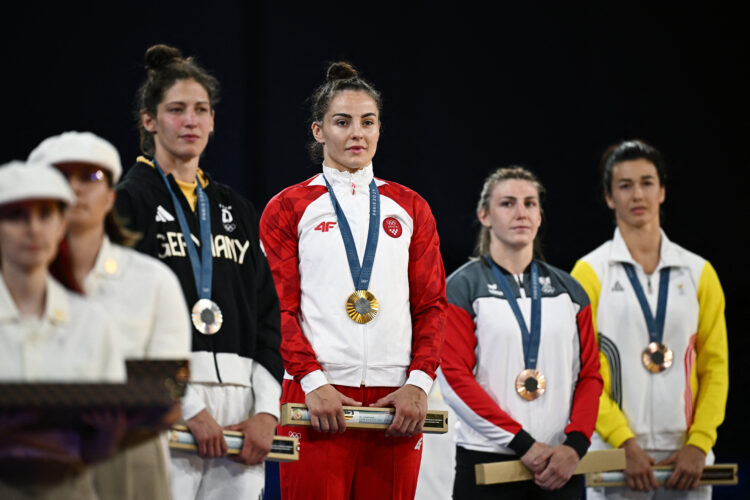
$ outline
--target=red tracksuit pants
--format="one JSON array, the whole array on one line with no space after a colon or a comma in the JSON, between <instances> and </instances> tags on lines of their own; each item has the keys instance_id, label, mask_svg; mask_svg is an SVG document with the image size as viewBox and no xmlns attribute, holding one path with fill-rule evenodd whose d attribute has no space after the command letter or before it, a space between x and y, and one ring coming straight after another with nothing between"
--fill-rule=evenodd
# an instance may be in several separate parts
<instances>
[{"instance_id":1,"label":"red tracksuit pants","mask_svg":"<svg viewBox=\"0 0 750 500\"><path fill-rule=\"evenodd\" d=\"M282 500L414 500L422 451L422 434L411 437L387 437L381 430L368 430L348 429L343 433L330 434L316 432L311 427L297 426L278 426L278 435L298 437L300 442L300 461L279 464ZM397 389L393 387L357 387L333 386L340 392L367 406ZM292 380L284 380L281 402L305 403L305 395L299 383Z\"/></svg>"}]
</instances>

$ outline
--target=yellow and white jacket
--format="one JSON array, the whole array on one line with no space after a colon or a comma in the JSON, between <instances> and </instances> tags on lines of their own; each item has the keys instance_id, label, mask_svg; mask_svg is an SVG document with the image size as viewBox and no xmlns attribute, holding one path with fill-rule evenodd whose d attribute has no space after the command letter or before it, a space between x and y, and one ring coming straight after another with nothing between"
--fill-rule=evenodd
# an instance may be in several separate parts
<instances>
[{"instance_id":1,"label":"yellow and white jacket","mask_svg":"<svg viewBox=\"0 0 750 500\"><path fill-rule=\"evenodd\" d=\"M619 231L615 230L615 237L578 261L571 273L583 286L590 298L595 329L599 341L601 372L604 382L596 428L597 433L612 447L617 447L633 436L641 447L648 450L676 450L688 443L708 453L716 441L716 430L724 418L728 387L728 358L726 325L724 314L724 295L715 270L708 261L670 241L662 231L660 261L655 271L648 276L633 259ZM656 311L661 268L670 267L670 281L663 341L674 353L673 365L662 373L653 374L646 370L641 361L641 354L649 342L647 327L637 298L624 269L622 262L633 264L652 311Z\"/></svg>"}]
</instances>

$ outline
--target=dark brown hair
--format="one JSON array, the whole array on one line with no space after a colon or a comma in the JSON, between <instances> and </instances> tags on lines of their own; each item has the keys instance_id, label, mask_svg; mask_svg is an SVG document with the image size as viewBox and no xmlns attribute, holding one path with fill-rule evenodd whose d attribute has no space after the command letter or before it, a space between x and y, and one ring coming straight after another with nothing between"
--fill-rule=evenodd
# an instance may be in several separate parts
<instances>
[{"instance_id":1,"label":"dark brown hair","mask_svg":"<svg viewBox=\"0 0 750 500\"><path fill-rule=\"evenodd\" d=\"M59 245L57 254L49 267L49 271L52 276L69 290L83 295L83 287L77 280L74 275L73 270L72 258L66 236L61 241Z\"/></svg>"},{"instance_id":2,"label":"dark brown hair","mask_svg":"<svg viewBox=\"0 0 750 500\"><path fill-rule=\"evenodd\" d=\"M348 62L341 61L332 63L327 68L325 82L317 88L309 98L312 122L322 123L331 101L337 93L345 90L362 91L367 93L374 101L378 110L379 120L382 110L382 98L380 93L367 81L360 77L356 69ZM323 161L323 145L314 140L307 145L312 162L319 163Z\"/></svg>"},{"instance_id":3,"label":"dark brown hair","mask_svg":"<svg viewBox=\"0 0 750 500\"><path fill-rule=\"evenodd\" d=\"M133 247L140 239L142 235L139 233L127 229L126 227L118 215L114 207L107 213L104 222L104 226L105 232L110 240L114 243L128 247Z\"/></svg>"},{"instance_id":4,"label":"dark brown hair","mask_svg":"<svg viewBox=\"0 0 750 500\"><path fill-rule=\"evenodd\" d=\"M544 187L536 176L529 170L520 166L511 166L497 169L493 172L485 179L476 208L477 217L481 211L489 211L492 194L496 185L501 182L512 179L523 180L532 183L538 193L540 202L540 209L543 217L543 212L541 209L541 203L546 192ZM475 256L480 257L489 253L491 237L489 228L481 224L475 249ZM544 260L541 244L541 227L534 240L534 258L540 260Z\"/></svg>"},{"instance_id":5,"label":"dark brown hair","mask_svg":"<svg viewBox=\"0 0 750 500\"><path fill-rule=\"evenodd\" d=\"M191 57L183 58L179 49L165 45L158 44L149 47L145 54L144 60L147 73L146 79L139 88L136 97L136 120L140 137L140 146L143 153L150 156L154 155L154 146L153 133L144 130L141 119L141 113L145 112L156 118L158 105L162 102L165 92L178 81L192 79L204 87L209 97L210 104L212 111L219 100L220 89L218 80L210 74Z\"/></svg>"},{"instance_id":6,"label":"dark brown hair","mask_svg":"<svg viewBox=\"0 0 750 500\"><path fill-rule=\"evenodd\" d=\"M667 176L665 163L659 150L643 141L638 139L619 142L608 147L604 152L600 161L600 167L602 175L602 186L604 191L607 195L611 195L612 191L612 173L613 167L622 162L640 159L644 159L653 164L656 169L659 182L661 186L665 185Z\"/></svg>"}]
</instances>

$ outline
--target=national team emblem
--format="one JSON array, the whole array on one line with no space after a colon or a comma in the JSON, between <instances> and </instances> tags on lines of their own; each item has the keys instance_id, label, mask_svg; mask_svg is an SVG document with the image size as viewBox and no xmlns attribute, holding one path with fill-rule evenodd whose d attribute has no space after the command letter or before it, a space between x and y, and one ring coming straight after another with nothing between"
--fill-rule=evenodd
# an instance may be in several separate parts
<instances>
[{"instance_id":1,"label":"national team emblem","mask_svg":"<svg viewBox=\"0 0 750 500\"><path fill-rule=\"evenodd\" d=\"M229 232L233 232L236 228L231 210L233 206L226 206L222 204L219 204L221 211L222 222L226 231Z\"/></svg>"},{"instance_id":2,"label":"national team emblem","mask_svg":"<svg viewBox=\"0 0 750 500\"><path fill-rule=\"evenodd\" d=\"M541 286L541 291L546 294L552 294L556 291L552 285L551 281L551 277L541 277L540 275L539 279L539 283Z\"/></svg>"},{"instance_id":3,"label":"national team emblem","mask_svg":"<svg viewBox=\"0 0 750 500\"><path fill-rule=\"evenodd\" d=\"M390 236L394 238L400 237L402 233L402 227L400 223L395 217L389 217L383 220L383 225L384 231Z\"/></svg>"}]
</instances>

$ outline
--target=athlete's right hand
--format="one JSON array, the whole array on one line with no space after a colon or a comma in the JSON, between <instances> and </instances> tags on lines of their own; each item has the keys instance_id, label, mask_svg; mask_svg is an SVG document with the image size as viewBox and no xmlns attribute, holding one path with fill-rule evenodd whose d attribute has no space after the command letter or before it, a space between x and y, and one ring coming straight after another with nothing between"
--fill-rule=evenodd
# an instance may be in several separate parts
<instances>
[{"instance_id":1,"label":"athlete's right hand","mask_svg":"<svg viewBox=\"0 0 750 500\"><path fill-rule=\"evenodd\" d=\"M548 444L538 441L536 441L527 451L524 455L520 457L521 462L530 470L535 473L543 471L546 467L549 459L552 454L553 450Z\"/></svg>"},{"instance_id":2,"label":"athlete's right hand","mask_svg":"<svg viewBox=\"0 0 750 500\"><path fill-rule=\"evenodd\" d=\"M654 460L638 445L634 438L630 438L624 442L621 446L626 452L626 466L625 473L628 486L630 489L644 492L659 488L653 470Z\"/></svg>"},{"instance_id":3,"label":"athlete's right hand","mask_svg":"<svg viewBox=\"0 0 750 500\"><path fill-rule=\"evenodd\" d=\"M216 458L226 455L227 451L227 446L222 429L211 415L204 409L193 417L187 420L186 423L190 430L198 446L198 454L203 457L210 458Z\"/></svg>"},{"instance_id":4,"label":"athlete's right hand","mask_svg":"<svg viewBox=\"0 0 750 500\"><path fill-rule=\"evenodd\" d=\"M330 384L326 384L306 394L305 401L310 414L312 427L315 431L320 432L340 433L345 431L346 425L342 407L343 405L352 406L362 406L362 402L358 402L344 395L337 390Z\"/></svg>"}]
</instances>

